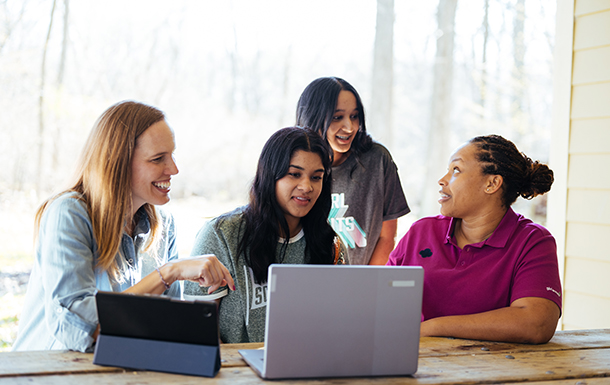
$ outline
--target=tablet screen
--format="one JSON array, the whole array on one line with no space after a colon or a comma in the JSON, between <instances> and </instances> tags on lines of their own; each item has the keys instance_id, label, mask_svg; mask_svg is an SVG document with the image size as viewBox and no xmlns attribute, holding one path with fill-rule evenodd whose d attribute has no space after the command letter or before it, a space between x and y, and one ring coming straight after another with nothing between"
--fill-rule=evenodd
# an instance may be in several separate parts
<instances>
[{"instance_id":1,"label":"tablet screen","mask_svg":"<svg viewBox=\"0 0 610 385\"><path fill-rule=\"evenodd\" d=\"M218 316L216 302L200 301L184 301L162 296L142 295L108 292L97 292L96 297L97 308L101 334L107 335L136 338L215 346L219 346Z\"/></svg>"}]
</instances>

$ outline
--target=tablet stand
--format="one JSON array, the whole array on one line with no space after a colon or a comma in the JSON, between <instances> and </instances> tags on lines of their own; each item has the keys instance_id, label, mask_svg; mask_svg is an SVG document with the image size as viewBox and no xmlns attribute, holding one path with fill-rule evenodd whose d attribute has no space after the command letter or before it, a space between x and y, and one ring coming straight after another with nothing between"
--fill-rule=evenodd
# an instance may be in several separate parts
<instances>
[{"instance_id":1,"label":"tablet stand","mask_svg":"<svg viewBox=\"0 0 610 385\"><path fill-rule=\"evenodd\" d=\"M124 367L141 370L150 370L199 376L214 377L220 369L220 355L219 346L202 345L124 337L120 337L100 334L96 344L93 364Z\"/></svg>"},{"instance_id":2,"label":"tablet stand","mask_svg":"<svg viewBox=\"0 0 610 385\"><path fill-rule=\"evenodd\" d=\"M216 302L206 301L186 301L160 296L105 292L100 291L95 294L100 328L100 333L95 347L94 364L128 368L139 370L149 370L200 376L214 377L220 369L220 354L218 324L218 308Z\"/></svg>"}]
</instances>

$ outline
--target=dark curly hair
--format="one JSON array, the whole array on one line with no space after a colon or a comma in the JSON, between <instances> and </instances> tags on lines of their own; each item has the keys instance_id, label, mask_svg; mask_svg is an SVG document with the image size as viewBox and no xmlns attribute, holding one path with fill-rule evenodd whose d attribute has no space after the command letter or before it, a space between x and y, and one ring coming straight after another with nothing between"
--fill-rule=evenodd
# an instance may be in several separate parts
<instances>
[{"instance_id":1,"label":"dark curly hair","mask_svg":"<svg viewBox=\"0 0 610 385\"><path fill-rule=\"evenodd\" d=\"M528 199L541 195L549 191L554 180L553 171L545 164L533 160L518 150L514 143L498 135L477 136L469 141L477 147L477 160L482 163L482 173L488 175L499 175L503 177L503 189L502 202L505 207L509 207L514 203L518 196Z\"/></svg>"}]
</instances>

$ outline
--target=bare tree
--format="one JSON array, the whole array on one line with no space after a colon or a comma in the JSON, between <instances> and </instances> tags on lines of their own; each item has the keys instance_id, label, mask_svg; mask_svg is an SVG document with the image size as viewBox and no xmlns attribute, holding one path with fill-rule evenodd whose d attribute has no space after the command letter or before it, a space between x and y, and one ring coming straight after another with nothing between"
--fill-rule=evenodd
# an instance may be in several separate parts
<instances>
[{"instance_id":1,"label":"bare tree","mask_svg":"<svg viewBox=\"0 0 610 385\"><path fill-rule=\"evenodd\" d=\"M0 151L10 159L3 169L0 179L3 189L7 186L11 189L17 190L21 190L28 178L28 162L25 160L26 156L20 150L22 146L26 146L24 141L20 140L22 133L26 130L12 130L11 135L7 135L8 127L13 126L16 121L16 115L14 110L8 112L5 104L3 106L0 121ZM0 56L4 59L3 55L9 41L13 39L19 40L28 4L28 1L12 2L9 8L9 1L3 0L0 3ZM9 72L3 66L0 70L3 75L2 84L0 87L3 96L7 96L12 94L11 99L14 103L16 99L24 100L21 94L17 95L11 91L14 86L8 79L14 80L15 76L8 76Z\"/></svg>"},{"instance_id":2,"label":"bare tree","mask_svg":"<svg viewBox=\"0 0 610 385\"><path fill-rule=\"evenodd\" d=\"M282 99L284 102L280 110L278 118L278 122L277 126L281 127L287 122L292 120L287 116L294 117L294 107L292 103L288 103L289 97L289 92L291 69L291 62L293 53L292 50L292 45L287 47L286 53L284 59L284 64L282 80L281 87Z\"/></svg>"},{"instance_id":3,"label":"bare tree","mask_svg":"<svg viewBox=\"0 0 610 385\"><path fill-rule=\"evenodd\" d=\"M227 101L227 108L230 114L232 114L236 107L237 92L238 86L238 77L239 73L238 66L238 59L237 55L238 49L238 36L237 31L236 22L233 18L232 23L232 28L234 40L234 44L233 49L229 54L230 66L230 71L231 75L230 84L228 88ZM231 7L232 9L232 2Z\"/></svg>"},{"instance_id":4,"label":"bare tree","mask_svg":"<svg viewBox=\"0 0 610 385\"><path fill-rule=\"evenodd\" d=\"M25 1L22 2L20 11L18 12L17 16L13 21L8 17L7 0L1 2L1 6L3 9L1 14L7 15L4 19L3 28L4 26L4 31L0 35L0 53L1 53L6 43L9 39L14 31L16 25L18 25L24 15L27 2Z\"/></svg>"},{"instance_id":5,"label":"bare tree","mask_svg":"<svg viewBox=\"0 0 610 385\"><path fill-rule=\"evenodd\" d=\"M64 80L65 66L67 54L69 38L69 0L63 0L64 6L63 31L63 36L61 50L60 61L58 70L57 83L58 87L62 85Z\"/></svg>"},{"instance_id":6,"label":"bare tree","mask_svg":"<svg viewBox=\"0 0 610 385\"><path fill-rule=\"evenodd\" d=\"M521 136L526 132L527 119L524 110L525 106L526 88L524 72L524 61L526 48L524 35L525 13L525 0L517 0L514 10L513 35L513 49L514 63L512 80L513 88L512 102L510 110L516 135ZM518 140L517 136L513 140Z\"/></svg>"},{"instance_id":7,"label":"bare tree","mask_svg":"<svg viewBox=\"0 0 610 385\"><path fill-rule=\"evenodd\" d=\"M39 131L37 140L38 142L38 150L37 175L36 181L38 193L42 191L42 184L44 144L45 127L44 120L44 97L45 75L45 69L47 52L51 34L56 6L56 0L53 0L48 30L43 50L41 68L41 72L39 92Z\"/></svg>"},{"instance_id":8,"label":"bare tree","mask_svg":"<svg viewBox=\"0 0 610 385\"><path fill-rule=\"evenodd\" d=\"M63 35L60 58L57 76L57 89L62 91L64 83L65 70L69 39L69 0L64 0ZM52 167L54 171L58 169L59 165L59 158L61 151L62 138L63 134L62 125L58 118L56 118L56 128L55 135L53 135L53 146ZM60 93L58 102L61 106L61 91Z\"/></svg>"},{"instance_id":9,"label":"bare tree","mask_svg":"<svg viewBox=\"0 0 610 385\"><path fill-rule=\"evenodd\" d=\"M487 48L489 37L489 0L485 0L484 5L484 16L482 25L483 31L482 63L480 87L480 98L481 110L483 111L485 107L486 102L487 86Z\"/></svg>"},{"instance_id":10,"label":"bare tree","mask_svg":"<svg viewBox=\"0 0 610 385\"><path fill-rule=\"evenodd\" d=\"M440 0L437 13L438 27L438 35L434 71L433 90L431 103L430 128L428 135L428 142L426 162L427 170L421 195L422 199L421 210L421 215L431 215L438 212L437 196L434 192L434 187L446 163L449 154L450 119L452 107L453 59L455 18L457 6L457 0Z\"/></svg>"},{"instance_id":11,"label":"bare tree","mask_svg":"<svg viewBox=\"0 0 610 385\"><path fill-rule=\"evenodd\" d=\"M370 126L375 132L376 139L383 143L390 148L393 142L392 131L393 78L393 61L394 57L393 48L394 6L394 0L377 0L376 34L375 34L371 107L369 117Z\"/></svg>"}]
</instances>

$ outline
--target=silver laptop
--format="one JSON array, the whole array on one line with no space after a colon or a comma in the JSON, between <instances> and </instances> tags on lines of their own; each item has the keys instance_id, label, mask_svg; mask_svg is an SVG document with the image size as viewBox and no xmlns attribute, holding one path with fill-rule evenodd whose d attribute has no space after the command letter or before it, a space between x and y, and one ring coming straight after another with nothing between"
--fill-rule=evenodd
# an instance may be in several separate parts
<instances>
[{"instance_id":1,"label":"silver laptop","mask_svg":"<svg viewBox=\"0 0 610 385\"><path fill-rule=\"evenodd\" d=\"M417 371L424 271L421 267L298 265L271 265L269 269L268 298L264 349L239 351L243 358L263 379L326 377L381 376L411 375Z\"/></svg>"}]
</instances>

